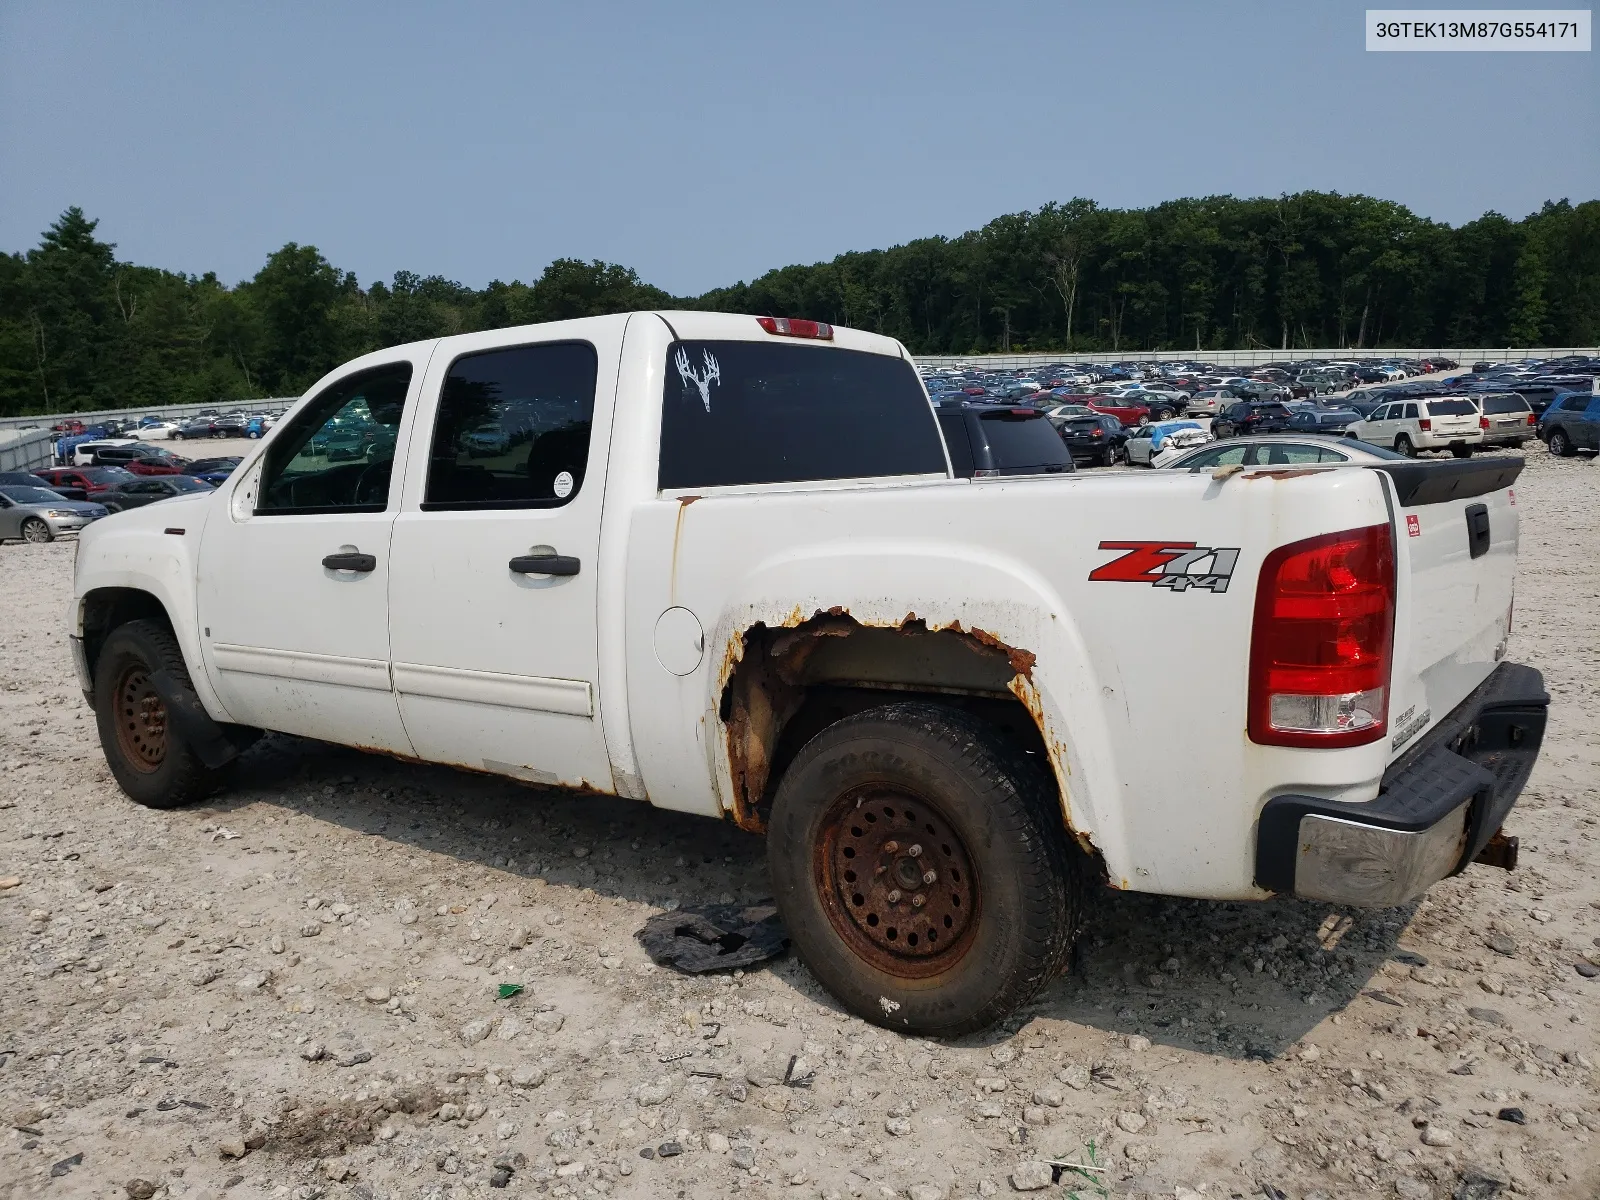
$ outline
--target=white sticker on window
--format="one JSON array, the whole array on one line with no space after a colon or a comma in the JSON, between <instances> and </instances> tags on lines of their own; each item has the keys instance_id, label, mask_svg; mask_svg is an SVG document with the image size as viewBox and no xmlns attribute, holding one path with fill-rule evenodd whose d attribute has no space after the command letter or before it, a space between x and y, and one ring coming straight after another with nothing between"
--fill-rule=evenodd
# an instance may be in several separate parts
<instances>
[{"instance_id":1,"label":"white sticker on window","mask_svg":"<svg viewBox=\"0 0 1600 1200\"><path fill-rule=\"evenodd\" d=\"M704 371L698 372L692 368L686 351L680 347L675 357L675 366L684 385L692 384L697 388L706 412L710 413L710 387L713 382L720 383L720 367L716 358L707 350L703 350Z\"/></svg>"},{"instance_id":2,"label":"white sticker on window","mask_svg":"<svg viewBox=\"0 0 1600 1200\"><path fill-rule=\"evenodd\" d=\"M574 478L570 472L562 471L555 476L553 483L553 490L556 497L560 499L565 499L572 493L574 486Z\"/></svg>"}]
</instances>

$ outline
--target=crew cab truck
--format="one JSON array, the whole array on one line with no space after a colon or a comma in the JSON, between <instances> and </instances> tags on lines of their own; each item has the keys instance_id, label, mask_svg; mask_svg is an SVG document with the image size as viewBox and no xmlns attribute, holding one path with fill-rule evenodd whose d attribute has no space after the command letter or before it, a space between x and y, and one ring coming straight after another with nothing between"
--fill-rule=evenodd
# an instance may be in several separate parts
<instances>
[{"instance_id":1,"label":"crew cab truck","mask_svg":"<svg viewBox=\"0 0 1600 1200\"><path fill-rule=\"evenodd\" d=\"M1295 895L1342 903L1395 906L1480 857L1510 866L1514 846L1497 834L1538 753L1547 702L1537 671L1505 661L1518 538L1517 459L969 479L954 476L934 411L907 352L893 339L811 322L710 313L644 312L448 337L370 353L321 379L213 493L172 499L95 523L80 538L70 639L110 769L134 801L165 808L207 795L257 730L281 731L555 787L614 794L764 832L775 897L801 956L828 989L861 1016L903 1030L952 1036L999 1020L1059 972L1104 887L1229 900ZM328 429L351 425L389 430L366 459L332 462L311 447ZM1165 624L1206 630L1151 657L1128 651ZM472 435L491 422L508 431L505 446L484 447ZM1169 753L1149 754L1149 728L1171 730Z\"/></svg>"}]
</instances>

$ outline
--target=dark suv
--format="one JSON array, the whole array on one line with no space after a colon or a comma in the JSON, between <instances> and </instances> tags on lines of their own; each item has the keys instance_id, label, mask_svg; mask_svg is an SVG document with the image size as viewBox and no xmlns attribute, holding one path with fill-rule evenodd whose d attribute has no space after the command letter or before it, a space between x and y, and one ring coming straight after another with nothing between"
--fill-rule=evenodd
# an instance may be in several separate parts
<instances>
[{"instance_id":1,"label":"dark suv","mask_svg":"<svg viewBox=\"0 0 1600 1200\"><path fill-rule=\"evenodd\" d=\"M1212 423L1212 435L1218 439L1240 435L1282 432L1290 427L1291 413L1282 402L1268 401L1264 402L1246 402L1229 405L1216 415Z\"/></svg>"},{"instance_id":2,"label":"dark suv","mask_svg":"<svg viewBox=\"0 0 1600 1200\"><path fill-rule=\"evenodd\" d=\"M1052 424L1038 408L955 402L940 404L937 416L949 453L955 475L964 478L993 478L1069 472L1074 470L1072 455Z\"/></svg>"},{"instance_id":3,"label":"dark suv","mask_svg":"<svg viewBox=\"0 0 1600 1200\"><path fill-rule=\"evenodd\" d=\"M1550 405L1539 419L1536 435L1546 443L1550 452L1559 456L1569 456L1578 450L1600 451L1600 394L1580 392L1568 392Z\"/></svg>"},{"instance_id":4,"label":"dark suv","mask_svg":"<svg viewBox=\"0 0 1600 1200\"><path fill-rule=\"evenodd\" d=\"M1054 417L1048 418L1067 447L1075 463L1082 462L1092 465L1110 466L1115 463L1128 436L1126 431L1115 418L1099 414Z\"/></svg>"}]
</instances>

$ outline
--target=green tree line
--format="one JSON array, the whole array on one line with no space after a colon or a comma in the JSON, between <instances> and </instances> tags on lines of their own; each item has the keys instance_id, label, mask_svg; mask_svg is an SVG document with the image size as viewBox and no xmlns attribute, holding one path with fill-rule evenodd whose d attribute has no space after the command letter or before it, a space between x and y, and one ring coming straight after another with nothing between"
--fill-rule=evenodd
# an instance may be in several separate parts
<instances>
[{"instance_id":1,"label":"green tree line","mask_svg":"<svg viewBox=\"0 0 1600 1200\"><path fill-rule=\"evenodd\" d=\"M788 267L696 297L672 297L621 265L561 258L531 283L494 281L481 289L407 271L365 287L311 246L291 243L270 254L254 277L230 287L211 274L193 276L122 262L80 208L68 209L27 252L0 255L0 415L294 395L343 360L384 346L447 334L636 309L674 306L811 318L890 334L921 354L1085 350L1120 355L1146 350L1417 346L1592 346L1600 342L1600 202L1551 202L1519 222L1491 212L1458 228L1418 217L1402 206L1368 197L1308 192L1271 199L1186 198L1143 209L1108 209L1083 198L997 218L979 230Z\"/></svg>"}]
</instances>

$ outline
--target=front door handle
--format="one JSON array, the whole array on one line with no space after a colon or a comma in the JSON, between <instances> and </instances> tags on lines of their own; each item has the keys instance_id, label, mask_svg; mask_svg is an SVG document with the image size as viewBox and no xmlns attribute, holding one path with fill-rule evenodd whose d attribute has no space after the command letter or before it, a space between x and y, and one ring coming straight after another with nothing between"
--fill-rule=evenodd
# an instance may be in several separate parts
<instances>
[{"instance_id":1,"label":"front door handle","mask_svg":"<svg viewBox=\"0 0 1600 1200\"><path fill-rule=\"evenodd\" d=\"M557 576L574 576L580 572L580 560L575 557L553 554L540 554L514 557L509 561L509 568L512 572L520 574L537 574Z\"/></svg>"},{"instance_id":2,"label":"front door handle","mask_svg":"<svg viewBox=\"0 0 1600 1200\"><path fill-rule=\"evenodd\" d=\"M322 559L322 565L327 569L367 573L374 571L377 565L376 557L369 554L341 552L328 555Z\"/></svg>"}]
</instances>

